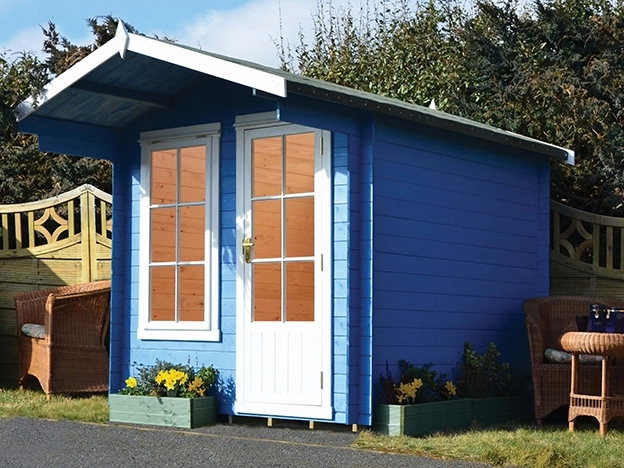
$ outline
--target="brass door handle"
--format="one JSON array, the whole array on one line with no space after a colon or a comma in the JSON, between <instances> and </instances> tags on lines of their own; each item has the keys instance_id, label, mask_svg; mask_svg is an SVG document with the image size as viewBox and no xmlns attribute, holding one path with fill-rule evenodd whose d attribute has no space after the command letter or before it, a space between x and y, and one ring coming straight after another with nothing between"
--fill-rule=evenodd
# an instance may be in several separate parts
<instances>
[{"instance_id":1,"label":"brass door handle","mask_svg":"<svg viewBox=\"0 0 624 468\"><path fill-rule=\"evenodd\" d=\"M254 243L253 243L251 238L246 238L243 240L242 247L242 251L246 263L251 263L251 248L253 247Z\"/></svg>"}]
</instances>

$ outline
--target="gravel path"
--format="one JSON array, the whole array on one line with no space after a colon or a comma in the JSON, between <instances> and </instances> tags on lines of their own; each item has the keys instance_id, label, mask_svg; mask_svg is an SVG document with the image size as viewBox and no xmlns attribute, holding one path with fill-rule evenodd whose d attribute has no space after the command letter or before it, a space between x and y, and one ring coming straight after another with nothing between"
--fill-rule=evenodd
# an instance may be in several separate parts
<instances>
[{"instance_id":1,"label":"gravel path","mask_svg":"<svg viewBox=\"0 0 624 468\"><path fill-rule=\"evenodd\" d=\"M438 460L407 455L387 454L350 448L357 435L349 432L284 428L223 424L191 430L179 430L138 426L106 425L24 418L0 419L0 465L4 467L68 467L120 467L124 466L181 467L348 467L485 468L484 464Z\"/></svg>"}]
</instances>

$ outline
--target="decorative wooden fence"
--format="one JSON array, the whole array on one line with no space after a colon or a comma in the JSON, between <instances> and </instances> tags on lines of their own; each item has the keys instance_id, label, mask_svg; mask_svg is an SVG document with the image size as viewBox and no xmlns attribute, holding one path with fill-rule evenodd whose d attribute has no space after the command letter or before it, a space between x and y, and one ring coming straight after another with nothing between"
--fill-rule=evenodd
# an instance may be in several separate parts
<instances>
[{"instance_id":1,"label":"decorative wooden fence","mask_svg":"<svg viewBox=\"0 0 624 468\"><path fill-rule=\"evenodd\" d=\"M15 385L17 377L17 359L15 307L13 297L16 292L37 290L55 286L108 279L111 275L112 225L112 197L91 185L84 185L67 193L41 201L12 205L0 205L0 385Z\"/></svg>"},{"instance_id":2,"label":"decorative wooden fence","mask_svg":"<svg viewBox=\"0 0 624 468\"><path fill-rule=\"evenodd\" d=\"M596 295L624 299L624 237L624 218L619 218L596 215L571 208L553 201L551 205L551 228L552 232L551 255L551 295Z\"/></svg>"}]
</instances>

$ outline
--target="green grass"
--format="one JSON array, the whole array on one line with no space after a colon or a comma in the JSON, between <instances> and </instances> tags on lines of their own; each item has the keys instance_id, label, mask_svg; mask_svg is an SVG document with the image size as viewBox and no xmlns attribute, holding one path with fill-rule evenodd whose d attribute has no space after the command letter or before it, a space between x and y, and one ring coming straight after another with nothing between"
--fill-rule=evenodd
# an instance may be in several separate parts
<instances>
[{"instance_id":1,"label":"green grass","mask_svg":"<svg viewBox=\"0 0 624 468\"><path fill-rule=\"evenodd\" d=\"M515 466L531 468L618 468L624 466L623 448L624 444L624 432L620 429L610 429L606 437L600 437L597 423L582 426L574 432L568 432L567 424L540 428L533 426L518 426L507 429L474 430L449 434L438 434L420 438L382 436L369 431L362 432L354 445L359 448L380 451L427 456L437 458L467 460L489 463L495 466Z\"/></svg>"},{"instance_id":2,"label":"green grass","mask_svg":"<svg viewBox=\"0 0 624 468\"><path fill-rule=\"evenodd\" d=\"M96 395L85 397L75 397L60 395L53 395L51 399L47 401L44 393L40 391L5 389L0 389L0 418L19 417L25 417L72 420L96 423L104 423L108 421L109 417L108 401L106 395Z\"/></svg>"}]
</instances>

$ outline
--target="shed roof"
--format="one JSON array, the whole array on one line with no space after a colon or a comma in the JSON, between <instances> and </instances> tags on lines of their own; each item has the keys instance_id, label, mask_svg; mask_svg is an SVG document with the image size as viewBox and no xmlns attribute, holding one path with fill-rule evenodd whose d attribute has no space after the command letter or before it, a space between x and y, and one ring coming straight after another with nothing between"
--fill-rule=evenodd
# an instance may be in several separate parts
<instances>
[{"instance_id":1,"label":"shed roof","mask_svg":"<svg viewBox=\"0 0 624 468\"><path fill-rule=\"evenodd\" d=\"M122 128L156 108L174 108L176 96L183 90L191 87L206 74L248 87L255 91L284 99L293 94L303 95L395 117L542 154L574 165L574 152L548 143L425 107L323 81L165 41L129 33L120 22L115 38L108 42L49 83L36 103L32 98L21 103L15 111L19 121L26 119L31 115L116 128Z\"/></svg>"}]
</instances>

